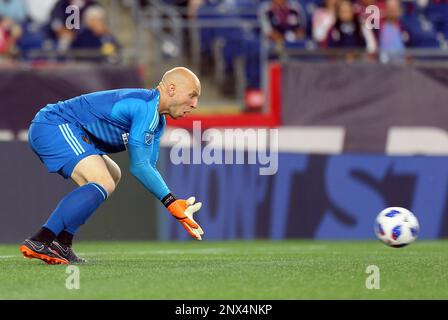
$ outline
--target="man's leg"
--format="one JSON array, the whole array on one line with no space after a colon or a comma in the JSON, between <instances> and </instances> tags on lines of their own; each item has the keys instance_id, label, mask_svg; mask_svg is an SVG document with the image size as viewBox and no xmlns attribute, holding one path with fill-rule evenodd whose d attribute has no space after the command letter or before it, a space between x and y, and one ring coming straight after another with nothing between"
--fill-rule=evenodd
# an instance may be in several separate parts
<instances>
[{"instance_id":1,"label":"man's leg","mask_svg":"<svg viewBox=\"0 0 448 320\"><path fill-rule=\"evenodd\" d=\"M90 171L90 166L98 167L98 165L93 163L93 161L99 162L101 167L101 161L97 157L92 161L86 162L82 164L76 166L73 172L72 177L73 181L81 187L89 183L89 182L102 181L97 184L102 185L110 185L108 192L109 194L113 191L111 187L113 187L110 178L111 177L113 181L116 188L121 178L121 170L117 164L111 159L107 156L103 154L102 158L106 166L107 172L108 170L110 176L109 178L105 172L103 167L102 171L102 175L94 177ZM70 246L72 245L73 237L75 232L77 228L75 229L66 228L62 232L57 235L57 239L59 243ZM91 157L85 158L87 159Z\"/></svg>"},{"instance_id":2,"label":"man's leg","mask_svg":"<svg viewBox=\"0 0 448 320\"><path fill-rule=\"evenodd\" d=\"M61 256L70 262L84 262L84 260L76 257L71 248L73 236L78 229L107 198L115 189L116 184L109 170L105 160L100 155L90 155L78 162L72 172L71 177L79 186L63 198L39 232L25 241L35 241L49 246Z\"/></svg>"},{"instance_id":3,"label":"man's leg","mask_svg":"<svg viewBox=\"0 0 448 320\"><path fill-rule=\"evenodd\" d=\"M54 236L52 240L64 230L73 235L78 229L90 216L107 198L115 189L116 185L111 175L103 158L98 155L91 155L81 160L75 167L71 175L72 179L79 187L74 190L62 199L55 210L45 224L44 227L52 232ZM46 238L44 233L43 243L51 239Z\"/></svg>"},{"instance_id":4,"label":"man's leg","mask_svg":"<svg viewBox=\"0 0 448 320\"><path fill-rule=\"evenodd\" d=\"M91 155L81 160L75 167L71 176L72 180L80 186L82 186L88 183L97 183L103 186L110 195L115 189L116 185L112 173L109 169L109 167L115 165L119 171L118 165L106 156L95 155ZM120 174L121 177L121 171Z\"/></svg>"},{"instance_id":5,"label":"man's leg","mask_svg":"<svg viewBox=\"0 0 448 320\"><path fill-rule=\"evenodd\" d=\"M29 142L32 149L44 164L49 172L57 172L65 178L72 178L79 186L63 198L40 231L33 236L25 240L20 249L25 257L41 259L48 263L67 263L73 261L67 255L61 256L52 247L57 241L56 236L60 237L71 252L71 243L73 235L76 231L114 190L119 179L119 168L109 172L109 167L114 168L112 160L106 159L99 155L95 147L86 137L86 133L76 125L68 123L56 125L33 123L29 129Z\"/></svg>"},{"instance_id":6,"label":"man's leg","mask_svg":"<svg viewBox=\"0 0 448 320\"><path fill-rule=\"evenodd\" d=\"M120 180L121 180L121 170L119 166L109 157L107 155L103 155L102 157L106 164L106 166L109 172L115 183L115 187L116 186L118 185Z\"/></svg>"}]
</instances>

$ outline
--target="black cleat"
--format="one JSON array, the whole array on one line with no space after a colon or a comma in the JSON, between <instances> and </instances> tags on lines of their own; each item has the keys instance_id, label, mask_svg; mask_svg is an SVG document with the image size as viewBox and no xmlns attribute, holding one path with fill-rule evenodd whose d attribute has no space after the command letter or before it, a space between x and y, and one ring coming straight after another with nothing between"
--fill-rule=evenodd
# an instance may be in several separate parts
<instances>
[{"instance_id":1,"label":"black cleat","mask_svg":"<svg viewBox=\"0 0 448 320\"><path fill-rule=\"evenodd\" d=\"M43 261L48 264L67 264L70 262L49 247L49 246L44 243L30 239L26 239L22 244L19 249L25 257L30 259L34 258L39 259Z\"/></svg>"},{"instance_id":2,"label":"black cleat","mask_svg":"<svg viewBox=\"0 0 448 320\"><path fill-rule=\"evenodd\" d=\"M86 260L77 256L74 252L71 246L62 244L56 240L55 240L50 244L50 248L54 251L60 256L67 260L71 264L82 264L87 262Z\"/></svg>"}]
</instances>

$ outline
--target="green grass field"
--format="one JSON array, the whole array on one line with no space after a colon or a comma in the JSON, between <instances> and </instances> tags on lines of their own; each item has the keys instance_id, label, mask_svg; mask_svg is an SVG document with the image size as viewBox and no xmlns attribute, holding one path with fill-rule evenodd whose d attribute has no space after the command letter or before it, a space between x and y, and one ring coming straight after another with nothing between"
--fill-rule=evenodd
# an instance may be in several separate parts
<instances>
[{"instance_id":1,"label":"green grass field","mask_svg":"<svg viewBox=\"0 0 448 320\"><path fill-rule=\"evenodd\" d=\"M399 249L389 248L376 241L337 242L323 241L298 241L210 242L196 242L82 243L75 246L76 251L89 260L89 264L80 266L80 290L68 290L65 286L67 275L65 266L49 266L38 260L23 259L18 250L18 245L0 245L0 299L448 299L448 241L418 241L410 246ZM365 284L368 276L365 269L370 265L377 265L380 271L380 289L367 289Z\"/></svg>"}]
</instances>

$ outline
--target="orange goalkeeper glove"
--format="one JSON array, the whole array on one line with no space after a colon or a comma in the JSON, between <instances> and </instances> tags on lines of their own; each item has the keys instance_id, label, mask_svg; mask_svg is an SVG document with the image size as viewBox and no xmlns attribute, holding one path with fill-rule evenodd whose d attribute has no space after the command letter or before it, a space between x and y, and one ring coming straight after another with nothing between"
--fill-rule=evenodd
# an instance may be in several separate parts
<instances>
[{"instance_id":1,"label":"orange goalkeeper glove","mask_svg":"<svg viewBox=\"0 0 448 320\"><path fill-rule=\"evenodd\" d=\"M168 211L180 222L185 229L191 236L197 240L202 240L202 236L204 233L201 228L193 218L193 214L197 212L201 208L202 204L201 202L195 203L195 197L191 197L186 200L179 199L172 202L167 206Z\"/></svg>"}]
</instances>

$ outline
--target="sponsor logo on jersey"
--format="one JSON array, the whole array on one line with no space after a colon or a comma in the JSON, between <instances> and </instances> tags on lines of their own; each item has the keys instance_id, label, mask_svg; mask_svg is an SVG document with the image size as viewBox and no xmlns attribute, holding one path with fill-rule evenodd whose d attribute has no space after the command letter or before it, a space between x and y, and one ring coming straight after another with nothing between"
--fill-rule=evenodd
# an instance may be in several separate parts
<instances>
[{"instance_id":1,"label":"sponsor logo on jersey","mask_svg":"<svg viewBox=\"0 0 448 320\"><path fill-rule=\"evenodd\" d=\"M129 133L123 133L122 136L122 138L124 145L127 145L129 140Z\"/></svg>"}]
</instances>

